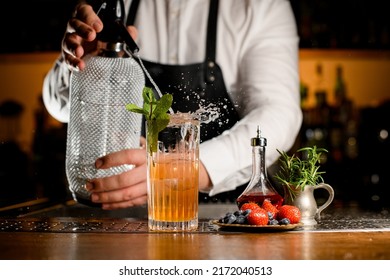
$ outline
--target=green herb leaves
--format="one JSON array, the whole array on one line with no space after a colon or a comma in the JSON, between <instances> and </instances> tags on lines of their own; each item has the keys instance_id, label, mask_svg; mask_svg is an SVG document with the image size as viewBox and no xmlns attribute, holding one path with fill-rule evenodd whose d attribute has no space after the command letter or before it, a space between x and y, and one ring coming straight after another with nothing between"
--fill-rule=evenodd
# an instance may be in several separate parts
<instances>
[{"instance_id":1,"label":"green herb leaves","mask_svg":"<svg viewBox=\"0 0 390 280\"><path fill-rule=\"evenodd\" d=\"M319 171L320 165L319 166L322 153L328 152L326 149L314 147L306 147L296 150L304 155L304 159L299 158L294 154L290 156L285 152L277 150L281 156L279 160L280 164L280 170L273 176L282 183L286 188L290 199L293 201L298 191L303 191L306 185L316 185L324 180L321 175L325 173L324 171Z\"/></svg>"},{"instance_id":2,"label":"green herb leaves","mask_svg":"<svg viewBox=\"0 0 390 280\"><path fill-rule=\"evenodd\" d=\"M170 108L172 104L173 100L173 96L170 94L164 94L160 99L156 99L152 89L146 86L143 91L143 101L144 99L143 109L134 104L127 104L126 107L127 110L135 113L143 114L147 122L147 130L146 134L148 147L148 152L152 153L157 151L158 133L164 129L168 124L170 120L170 116L167 112Z\"/></svg>"}]
</instances>

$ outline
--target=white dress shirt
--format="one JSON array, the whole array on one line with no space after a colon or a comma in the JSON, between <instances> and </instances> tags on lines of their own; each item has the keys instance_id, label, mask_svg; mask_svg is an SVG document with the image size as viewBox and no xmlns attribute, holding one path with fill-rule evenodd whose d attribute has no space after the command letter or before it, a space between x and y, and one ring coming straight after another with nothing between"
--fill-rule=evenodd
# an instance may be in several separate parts
<instances>
[{"instance_id":1,"label":"white dress shirt","mask_svg":"<svg viewBox=\"0 0 390 280\"><path fill-rule=\"evenodd\" d=\"M287 151L292 147L301 126L302 114L300 107L298 61L298 38L295 20L289 1L285 0L220 0L217 27L216 61L221 67L226 87L242 119L227 132L200 145L200 158L208 172L213 184L210 195L230 190L247 182L250 178L252 162L250 139L255 136L258 125L263 137L267 138L266 165L274 163L278 157L277 149ZM135 22L138 32L137 43L140 49L140 56L146 60L167 64L186 64L203 62L205 58L206 34L209 5L209 0L141 0ZM48 111L60 121L67 122L69 118L68 89L68 69L66 64L58 60L46 77L43 88L43 98ZM125 1L126 11L132 1Z\"/></svg>"}]
</instances>

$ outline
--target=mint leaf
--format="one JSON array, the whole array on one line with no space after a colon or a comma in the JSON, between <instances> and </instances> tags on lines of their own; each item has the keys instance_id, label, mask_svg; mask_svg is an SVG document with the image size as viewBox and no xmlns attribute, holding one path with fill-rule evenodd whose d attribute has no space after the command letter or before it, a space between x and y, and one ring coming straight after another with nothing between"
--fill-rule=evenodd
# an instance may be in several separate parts
<instances>
[{"instance_id":1,"label":"mint leaf","mask_svg":"<svg viewBox=\"0 0 390 280\"><path fill-rule=\"evenodd\" d=\"M154 93L152 89L148 87L144 87L143 92L143 97L144 103L149 104L154 100L155 100L155 98Z\"/></svg>"},{"instance_id":2,"label":"mint leaf","mask_svg":"<svg viewBox=\"0 0 390 280\"><path fill-rule=\"evenodd\" d=\"M147 122L147 130L146 135L148 146L148 150L150 154L157 151L158 133L164 129L168 124L170 119L170 115L167 112L171 107L173 101L173 97L171 94L167 94L163 95L160 99L156 99L154 93L152 89L148 87L144 87L143 92L143 102L144 100L143 109L134 104L127 104L126 109L130 111L135 113L139 113L144 115Z\"/></svg>"},{"instance_id":3,"label":"mint leaf","mask_svg":"<svg viewBox=\"0 0 390 280\"><path fill-rule=\"evenodd\" d=\"M158 119L160 118L164 119L167 114L166 112L168 111L172 104L173 100L173 96L169 94L165 94L167 95L163 95L157 102L158 102L158 106L156 106L153 112L153 114L157 120Z\"/></svg>"},{"instance_id":4,"label":"mint leaf","mask_svg":"<svg viewBox=\"0 0 390 280\"><path fill-rule=\"evenodd\" d=\"M140 108L136 105L134 104L127 104L126 107L127 110L135 113L143 114L147 114L148 113L144 110L146 109Z\"/></svg>"},{"instance_id":5,"label":"mint leaf","mask_svg":"<svg viewBox=\"0 0 390 280\"><path fill-rule=\"evenodd\" d=\"M157 148L158 140L158 133L164 129L168 124L170 120L168 115L167 113L167 118L163 119L164 118L159 119L149 120L147 126L147 140L148 148L150 153L157 152L158 146Z\"/></svg>"}]
</instances>

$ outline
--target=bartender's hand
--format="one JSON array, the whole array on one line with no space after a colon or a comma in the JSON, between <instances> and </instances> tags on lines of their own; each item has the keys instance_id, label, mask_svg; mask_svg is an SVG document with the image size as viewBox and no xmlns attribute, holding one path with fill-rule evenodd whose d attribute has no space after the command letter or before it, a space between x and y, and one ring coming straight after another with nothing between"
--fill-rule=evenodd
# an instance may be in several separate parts
<instances>
[{"instance_id":1,"label":"bartender's hand","mask_svg":"<svg viewBox=\"0 0 390 280\"><path fill-rule=\"evenodd\" d=\"M125 164L129 164L134 165L134 168L126 172L113 176L95 179L87 183L87 189L92 193L91 198L93 202L102 204L102 208L108 210L136 206L145 204L147 201L147 190L146 177L147 171L146 156L146 152L144 148L140 149L128 149L109 154L97 160L95 164L97 168L104 169Z\"/></svg>"},{"instance_id":2,"label":"bartender's hand","mask_svg":"<svg viewBox=\"0 0 390 280\"><path fill-rule=\"evenodd\" d=\"M146 181L147 175L147 169L145 143L144 137L141 141L142 149L128 149L109 154L97 160L95 164L97 168L104 169L125 164L130 164L135 166L134 168L126 172L114 176L96 179L88 183L87 184L87 188L92 194L91 198L93 202L102 204L102 209L110 210L142 205L147 202L147 185ZM200 171L199 186L199 190L208 190L211 186L211 181L205 168L201 162L200 163L199 173Z\"/></svg>"},{"instance_id":3,"label":"bartender's hand","mask_svg":"<svg viewBox=\"0 0 390 280\"><path fill-rule=\"evenodd\" d=\"M62 42L62 56L68 64L81 70L85 69L85 62L83 61L83 57L88 54L95 52L97 48L97 41L96 39L97 33L101 32L103 28L103 23L90 5L83 3L76 6L73 17L68 22L67 29ZM135 40L137 36L137 29L133 26L128 26L127 28L130 34L133 38Z\"/></svg>"}]
</instances>

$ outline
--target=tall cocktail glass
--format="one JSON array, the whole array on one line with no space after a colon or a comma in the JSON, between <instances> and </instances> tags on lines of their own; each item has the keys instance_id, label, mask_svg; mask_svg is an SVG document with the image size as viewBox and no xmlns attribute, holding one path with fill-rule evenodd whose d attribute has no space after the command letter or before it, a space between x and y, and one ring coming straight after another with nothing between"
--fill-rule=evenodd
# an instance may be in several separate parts
<instances>
[{"instance_id":1,"label":"tall cocktail glass","mask_svg":"<svg viewBox=\"0 0 390 280\"><path fill-rule=\"evenodd\" d=\"M200 127L199 120L195 119L191 114L183 113L170 114L170 121L167 127L158 134L157 151L147 153L148 155L148 225L150 230L155 231L189 231L196 230L198 226L198 195L199 173L199 147Z\"/></svg>"}]
</instances>

